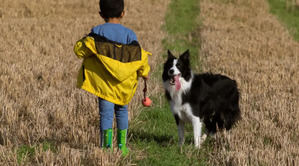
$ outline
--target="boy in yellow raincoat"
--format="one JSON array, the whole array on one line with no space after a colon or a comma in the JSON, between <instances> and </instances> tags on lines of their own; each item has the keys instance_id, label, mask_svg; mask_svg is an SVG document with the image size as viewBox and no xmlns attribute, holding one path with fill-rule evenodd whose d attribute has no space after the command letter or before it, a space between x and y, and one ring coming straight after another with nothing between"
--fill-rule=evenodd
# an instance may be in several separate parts
<instances>
[{"instance_id":1,"label":"boy in yellow raincoat","mask_svg":"<svg viewBox=\"0 0 299 166\"><path fill-rule=\"evenodd\" d=\"M101 147L108 148L112 148L113 133L112 126L115 112L117 123L117 139L118 147L122 152L123 156L127 154L128 150L126 146L126 142L128 125L128 104L131 100L136 90L139 76L147 80L150 69L148 62L148 56L150 53L142 49L138 43L136 35L133 31L120 24L120 20L124 15L124 0L100 0L100 16L104 19L106 23L93 27L89 35L84 37L75 44L74 51L79 58L83 58L83 63L78 76L77 86L99 97L99 104L101 143Z\"/></svg>"}]
</instances>

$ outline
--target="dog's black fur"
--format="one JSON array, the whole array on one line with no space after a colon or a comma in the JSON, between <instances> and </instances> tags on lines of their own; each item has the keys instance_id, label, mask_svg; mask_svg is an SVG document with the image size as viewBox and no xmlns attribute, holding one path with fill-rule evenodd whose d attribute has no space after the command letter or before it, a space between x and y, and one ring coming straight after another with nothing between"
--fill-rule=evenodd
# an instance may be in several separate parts
<instances>
[{"instance_id":1,"label":"dog's black fur","mask_svg":"<svg viewBox=\"0 0 299 166\"><path fill-rule=\"evenodd\" d=\"M184 52L178 59L174 56L168 50L168 58L164 65L164 69L162 77L164 83L165 91L166 96L169 101L174 100L165 86L165 82L172 79L173 75L171 75L172 71L169 71L173 65L175 59L177 60L176 67L180 72L180 77L186 81L186 82L191 81L191 86L185 90L182 82L182 90L181 97L182 101L181 105L188 104L191 106L193 115L199 117L200 121L204 123L208 133L213 134L219 129L225 129L229 130L234 125L236 121L240 119L239 98L239 93L236 81L231 79L226 76L218 74L205 73L201 74L193 74L191 70L189 56L189 51ZM177 124L179 123L180 117L174 113Z\"/></svg>"}]
</instances>

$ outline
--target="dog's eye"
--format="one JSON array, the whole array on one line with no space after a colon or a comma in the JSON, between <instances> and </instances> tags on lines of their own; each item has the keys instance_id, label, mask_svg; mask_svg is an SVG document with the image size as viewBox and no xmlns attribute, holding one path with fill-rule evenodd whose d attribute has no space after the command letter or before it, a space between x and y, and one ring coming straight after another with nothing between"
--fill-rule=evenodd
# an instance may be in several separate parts
<instances>
[{"instance_id":1,"label":"dog's eye","mask_svg":"<svg viewBox=\"0 0 299 166\"><path fill-rule=\"evenodd\" d=\"M180 68L181 66L180 62L179 64L178 62L176 65L177 68Z\"/></svg>"}]
</instances>

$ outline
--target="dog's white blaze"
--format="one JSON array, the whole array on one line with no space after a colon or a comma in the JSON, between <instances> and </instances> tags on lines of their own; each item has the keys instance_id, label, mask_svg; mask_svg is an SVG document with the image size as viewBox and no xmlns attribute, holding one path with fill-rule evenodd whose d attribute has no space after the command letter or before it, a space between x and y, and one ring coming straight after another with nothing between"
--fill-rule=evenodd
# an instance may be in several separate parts
<instances>
[{"instance_id":1,"label":"dog's white blaze","mask_svg":"<svg viewBox=\"0 0 299 166\"><path fill-rule=\"evenodd\" d=\"M173 75L177 75L181 73L177 67L176 66L176 65L178 61L179 60L175 59L174 58L173 65L170 69L171 71L171 68L174 72Z\"/></svg>"}]
</instances>

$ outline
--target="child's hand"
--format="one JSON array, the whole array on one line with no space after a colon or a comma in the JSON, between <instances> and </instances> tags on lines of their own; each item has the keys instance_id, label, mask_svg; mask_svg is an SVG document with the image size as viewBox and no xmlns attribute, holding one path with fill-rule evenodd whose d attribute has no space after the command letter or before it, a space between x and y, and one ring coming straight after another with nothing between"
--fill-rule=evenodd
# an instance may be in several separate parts
<instances>
[{"instance_id":1,"label":"child's hand","mask_svg":"<svg viewBox=\"0 0 299 166\"><path fill-rule=\"evenodd\" d=\"M143 76L142 79L143 77L144 81L147 81L149 78L149 76Z\"/></svg>"}]
</instances>

